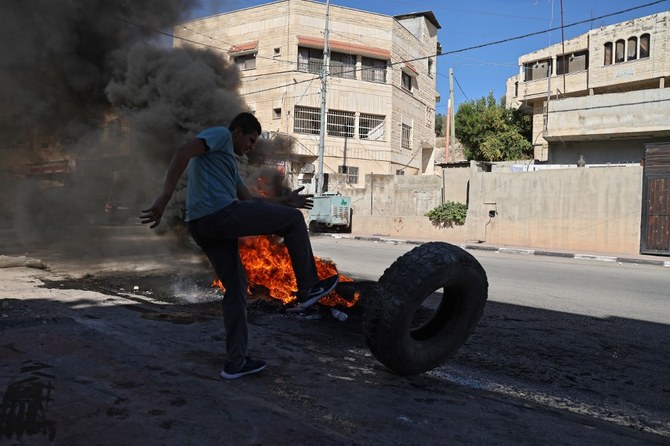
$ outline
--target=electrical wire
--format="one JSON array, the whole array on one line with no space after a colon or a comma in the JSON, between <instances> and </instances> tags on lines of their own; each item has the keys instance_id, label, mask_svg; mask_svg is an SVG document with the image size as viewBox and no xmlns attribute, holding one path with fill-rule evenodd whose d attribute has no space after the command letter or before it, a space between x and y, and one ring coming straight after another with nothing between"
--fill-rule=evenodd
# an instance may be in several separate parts
<instances>
[{"instance_id":1,"label":"electrical wire","mask_svg":"<svg viewBox=\"0 0 670 446\"><path fill-rule=\"evenodd\" d=\"M470 51L478 49L527 38L559 30L563 28L568 28L600 20L666 2L669 0L658 0L652 2L603 15L582 20L565 25L525 34L476 45L453 50L410 59L406 59L395 62L388 63L386 67L391 67L402 64L433 58L441 57ZM118 20L130 25L146 29L153 32L188 42L193 44L220 50L224 52L228 50L217 46L203 43L162 31L153 29L133 22L123 18L118 18ZM284 84L243 94L245 95L256 94L287 87L293 84ZM321 76L315 76L306 80L293 82L295 84L311 82Z\"/></svg>"},{"instance_id":2,"label":"electrical wire","mask_svg":"<svg viewBox=\"0 0 670 446\"><path fill-rule=\"evenodd\" d=\"M470 101L469 97L466 95L461 86L456 76L454 76L454 80L455 80L458 87L461 92L468 102L469 101Z\"/></svg>"}]
</instances>

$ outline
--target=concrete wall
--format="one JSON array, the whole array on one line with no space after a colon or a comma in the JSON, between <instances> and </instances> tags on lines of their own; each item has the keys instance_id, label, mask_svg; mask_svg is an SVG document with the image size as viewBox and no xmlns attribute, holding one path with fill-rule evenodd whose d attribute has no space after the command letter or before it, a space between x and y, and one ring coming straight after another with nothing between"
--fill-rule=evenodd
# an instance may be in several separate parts
<instances>
[{"instance_id":1,"label":"concrete wall","mask_svg":"<svg viewBox=\"0 0 670 446\"><path fill-rule=\"evenodd\" d=\"M440 204L442 199L442 193L441 178L437 176L406 176L384 175L365 175L365 188L346 191L352 198L352 205L355 215L382 216L422 216L427 212Z\"/></svg>"},{"instance_id":2,"label":"concrete wall","mask_svg":"<svg viewBox=\"0 0 670 446\"><path fill-rule=\"evenodd\" d=\"M584 156L585 161L587 164L603 164L610 163L614 164L633 163L639 163L644 158L646 149L645 148L646 144L662 142L667 142L670 137L658 137L656 138L644 138L617 140L593 141L558 141L549 143L550 151L549 163L556 164L566 164L575 165L580 155Z\"/></svg>"},{"instance_id":3,"label":"concrete wall","mask_svg":"<svg viewBox=\"0 0 670 446\"><path fill-rule=\"evenodd\" d=\"M416 238L462 243L482 242L500 245L529 247L537 249L639 254L641 216L642 166L562 169L518 173L504 172L481 172L473 162L469 169L445 169L446 200L459 201L469 181L469 207L465 226L450 228L435 228L423 214L442 202L441 179L437 178L420 183L409 183L406 178L384 175L369 176L365 181L371 191L361 190L351 197L354 209L353 228L354 233L403 238ZM495 217L489 217L489 211L495 211Z\"/></svg>"},{"instance_id":4,"label":"concrete wall","mask_svg":"<svg viewBox=\"0 0 670 446\"><path fill-rule=\"evenodd\" d=\"M466 223L468 231L468 240L509 245L528 246L535 248L577 250L622 253L639 253L642 186L642 166L626 167L563 169L519 173L497 172L478 172L476 167L471 167L470 200ZM489 211L496 211L496 217L489 218Z\"/></svg>"},{"instance_id":5,"label":"concrete wall","mask_svg":"<svg viewBox=\"0 0 670 446\"><path fill-rule=\"evenodd\" d=\"M548 141L579 139L597 139L604 136L615 137L646 135L660 136L664 134L670 135L670 127L668 121L670 114L670 88L654 89L569 98L550 101L548 107L546 132L544 136Z\"/></svg>"}]
</instances>

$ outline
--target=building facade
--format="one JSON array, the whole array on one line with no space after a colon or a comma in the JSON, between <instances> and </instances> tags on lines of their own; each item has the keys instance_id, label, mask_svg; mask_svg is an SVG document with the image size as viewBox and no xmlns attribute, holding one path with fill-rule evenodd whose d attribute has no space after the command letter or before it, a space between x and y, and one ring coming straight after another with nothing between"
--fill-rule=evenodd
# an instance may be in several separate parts
<instances>
[{"instance_id":1,"label":"building facade","mask_svg":"<svg viewBox=\"0 0 670 446\"><path fill-rule=\"evenodd\" d=\"M241 94L250 110L255 113L265 130L292 135L296 143L287 162L286 173L293 185L315 192L319 163L321 125L326 128L323 163L325 177L324 190L336 192L365 187L365 174L417 175L433 173L435 143L434 122L436 97L436 57L439 47L436 31L441 27L431 12L390 16L330 5L328 24L329 67L326 85L326 120L322 123L321 117L323 52L326 21L326 4L307 0L284 0L182 23L175 28L175 45L216 44L227 49L223 55L238 66L242 78Z\"/></svg>"},{"instance_id":2,"label":"building facade","mask_svg":"<svg viewBox=\"0 0 670 446\"><path fill-rule=\"evenodd\" d=\"M525 106L533 111L533 140L535 159L558 164L576 164L580 158L588 164L637 163L644 157L646 144L670 141L670 52L670 12L669 11L595 29L574 38L519 57L519 74L507 80L506 97L507 103L517 107Z\"/></svg>"}]
</instances>

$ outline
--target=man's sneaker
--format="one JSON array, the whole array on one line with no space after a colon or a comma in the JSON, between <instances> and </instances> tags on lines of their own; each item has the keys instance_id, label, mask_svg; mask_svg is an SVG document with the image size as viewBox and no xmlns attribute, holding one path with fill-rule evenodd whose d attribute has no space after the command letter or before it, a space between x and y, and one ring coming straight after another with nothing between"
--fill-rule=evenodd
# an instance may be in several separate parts
<instances>
[{"instance_id":1,"label":"man's sneaker","mask_svg":"<svg viewBox=\"0 0 670 446\"><path fill-rule=\"evenodd\" d=\"M337 274L320 281L307 292L302 294L300 292L297 296L298 303L301 308L306 308L312 305L333 291L337 285L340 277Z\"/></svg>"},{"instance_id":2,"label":"man's sneaker","mask_svg":"<svg viewBox=\"0 0 670 446\"><path fill-rule=\"evenodd\" d=\"M259 360L254 360L247 357L243 365L238 369L233 371L226 368L221 372L221 377L228 380L235 379L242 377L246 375L254 374L259 372L266 368L267 364L265 361Z\"/></svg>"}]
</instances>

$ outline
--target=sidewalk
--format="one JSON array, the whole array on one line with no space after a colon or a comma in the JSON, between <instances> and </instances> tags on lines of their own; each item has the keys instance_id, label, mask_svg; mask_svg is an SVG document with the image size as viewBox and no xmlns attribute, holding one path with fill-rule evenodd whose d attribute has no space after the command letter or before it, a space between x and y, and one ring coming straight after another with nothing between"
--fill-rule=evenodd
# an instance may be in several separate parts
<instances>
[{"instance_id":1,"label":"sidewalk","mask_svg":"<svg viewBox=\"0 0 670 446\"><path fill-rule=\"evenodd\" d=\"M451 243L460 247L466 250L477 250L495 252L509 254L545 256L555 257L570 258L581 260L590 260L623 263L652 265L666 267L670 267L670 257L638 254L574 252L537 249L525 247L505 246L496 246L491 244L481 243L460 243L448 241L447 243ZM360 234L322 233L312 235L323 236L330 236L334 238L346 238L358 240L380 241L392 243L421 244L433 240L416 238L412 239L401 239L378 235Z\"/></svg>"}]
</instances>

